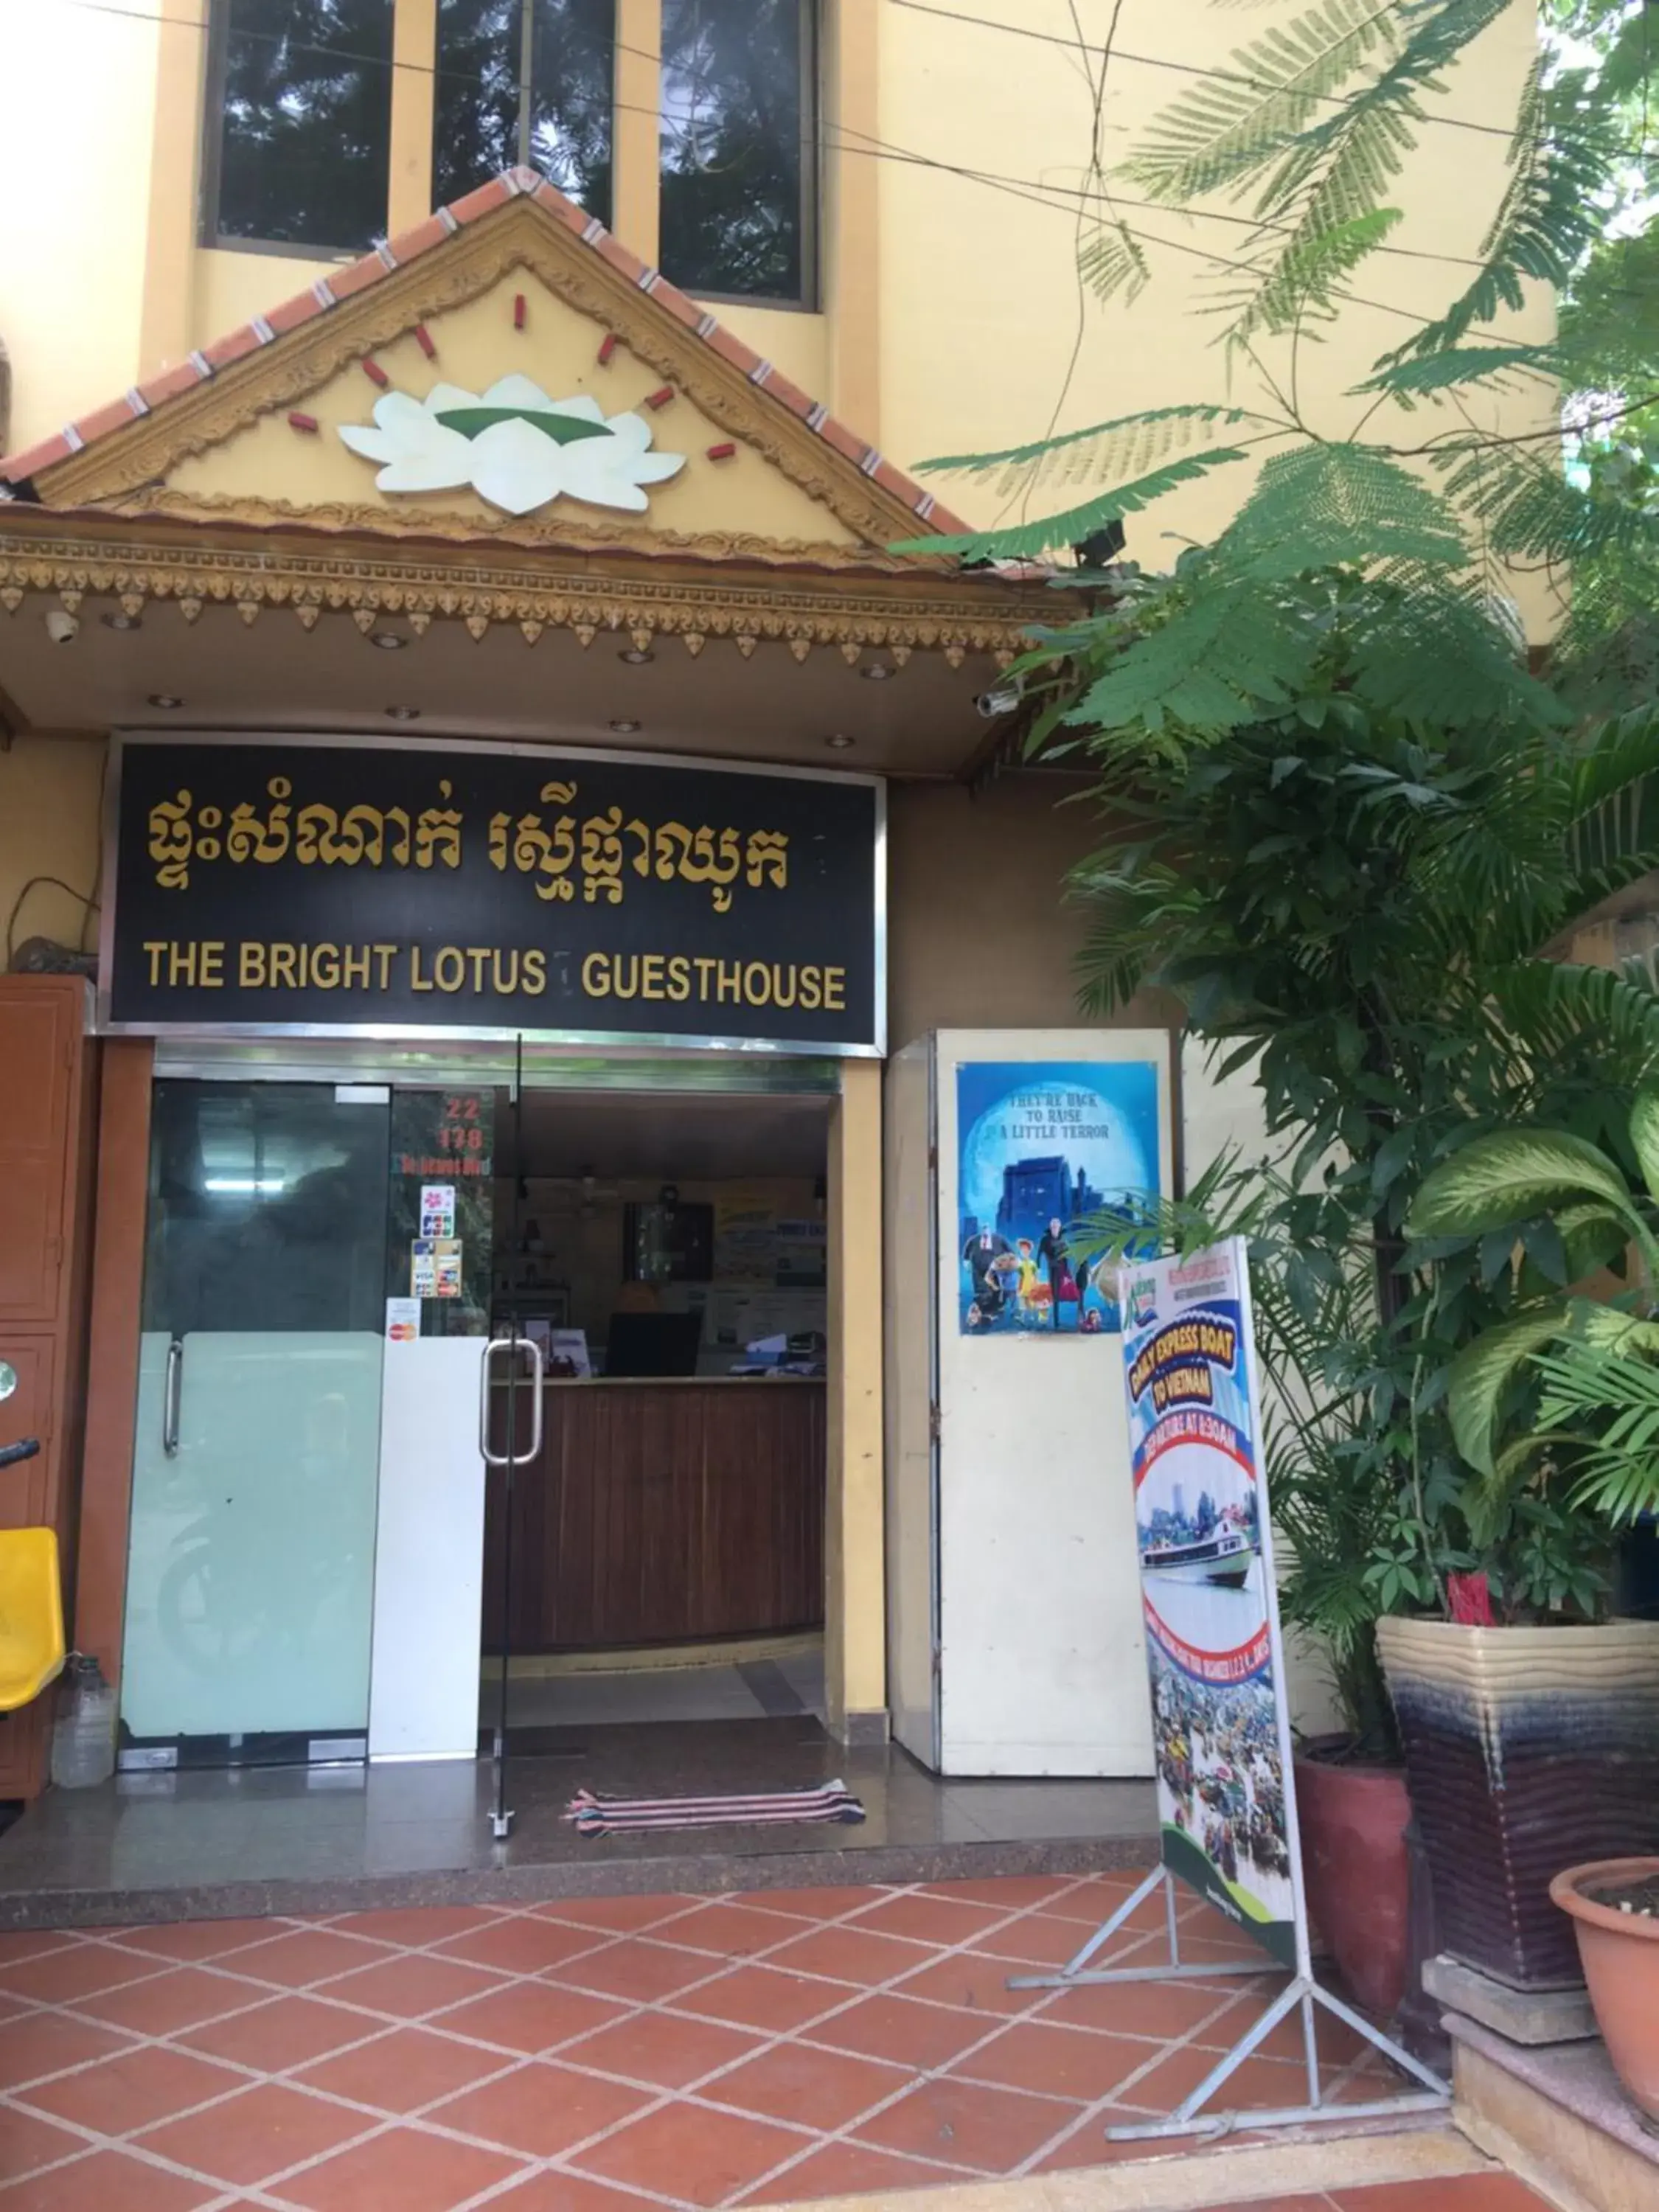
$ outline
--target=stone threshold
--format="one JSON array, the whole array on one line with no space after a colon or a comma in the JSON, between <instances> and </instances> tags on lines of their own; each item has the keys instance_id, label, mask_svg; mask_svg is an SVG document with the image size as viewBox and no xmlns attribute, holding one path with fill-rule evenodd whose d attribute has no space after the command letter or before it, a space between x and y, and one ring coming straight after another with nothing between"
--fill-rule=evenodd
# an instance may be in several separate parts
<instances>
[{"instance_id":1,"label":"stone threshold","mask_svg":"<svg viewBox=\"0 0 1659 2212\"><path fill-rule=\"evenodd\" d=\"M1201 2212L1258 2203L1274 2205L1323 2191L1387 2185L1407 2185L1495 2171L1494 2161L1443 2119L1385 2132L1321 2133L1317 2137L1231 2148L1224 2152L1184 2148L1108 2165L977 2184L879 2193L836 2200L833 2212ZM774 2212L805 2212L805 2208L778 2207Z\"/></svg>"},{"instance_id":2,"label":"stone threshold","mask_svg":"<svg viewBox=\"0 0 1659 2212\"><path fill-rule=\"evenodd\" d=\"M493 1864L358 1875L76 1887L47 1886L0 1888L0 1931L131 1925L225 1918L307 1917L363 1911L473 1904L526 1905L571 1898L670 1893L714 1895L744 1892L865 1884L902 1885L1012 1875L1067 1875L1146 1867L1157 1856L1158 1837L1146 1835L766 1850L714 1844L706 1831L699 1848L657 1849L646 1855L607 1857L604 1841L587 1847L595 1856L582 1859L514 1858L509 1844Z\"/></svg>"},{"instance_id":3,"label":"stone threshold","mask_svg":"<svg viewBox=\"0 0 1659 2212\"><path fill-rule=\"evenodd\" d=\"M1472 2019L1450 2012L1443 2022L1454 2043L1455 2118L1474 2140L1569 2212L1651 2212L1659 2201L1659 2132L1650 2130L1624 2094L1600 2039L1529 2046L1510 2042Z\"/></svg>"}]
</instances>

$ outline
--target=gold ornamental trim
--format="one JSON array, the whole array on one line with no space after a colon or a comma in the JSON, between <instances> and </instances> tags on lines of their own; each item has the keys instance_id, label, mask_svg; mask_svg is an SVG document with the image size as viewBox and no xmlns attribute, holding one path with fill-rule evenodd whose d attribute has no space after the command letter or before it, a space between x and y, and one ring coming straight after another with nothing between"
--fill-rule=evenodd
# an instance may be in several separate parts
<instances>
[{"instance_id":1,"label":"gold ornamental trim","mask_svg":"<svg viewBox=\"0 0 1659 2212\"><path fill-rule=\"evenodd\" d=\"M942 558L926 560L896 556L869 544L776 539L750 532L682 532L645 527L619 516L603 525L586 525L561 511L552 517L514 516L483 512L459 520L452 509L415 505L401 495L396 504L369 501L307 504L236 494L184 492L170 487L155 487L98 503L105 511L134 520L148 517L188 522L198 518L233 526L302 527L386 538L477 542L544 551L574 550L664 556L769 566L799 566L896 574L955 573L954 564Z\"/></svg>"},{"instance_id":2,"label":"gold ornamental trim","mask_svg":"<svg viewBox=\"0 0 1659 2212\"><path fill-rule=\"evenodd\" d=\"M85 596L116 598L129 613L152 601L173 601L190 623L209 605L233 605L249 623L268 610L290 610L308 631L324 613L349 613L363 627L379 615L405 617L419 632L434 620L461 621L477 641L494 625L516 625L532 645L546 628L570 629L585 646L603 631L680 636L694 655L711 639L732 639L746 656L761 641L785 641L803 662L816 647L836 647L852 659L864 647L941 651L953 664L969 653L1012 657L1035 623L1052 617L1048 599L977 579L948 582L930 573L891 577L748 575L662 564L668 573L642 573L638 563L509 563L495 551L462 565L452 556L379 549L303 546L267 535L246 546L175 538L152 543L62 530L62 520L22 507L0 509L0 612L15 613L28 594L53 594L72 608Z\"/></svg>"}]
</instances>

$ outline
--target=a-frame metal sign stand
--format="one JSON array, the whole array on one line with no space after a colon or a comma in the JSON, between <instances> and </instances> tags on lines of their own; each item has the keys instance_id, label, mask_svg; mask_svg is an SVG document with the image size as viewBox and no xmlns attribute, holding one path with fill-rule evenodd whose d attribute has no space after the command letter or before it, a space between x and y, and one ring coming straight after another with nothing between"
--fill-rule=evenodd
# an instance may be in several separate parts
<instances>
[{"instance_id":1,"label":"a-frame metal sign stand","mask_svg":"<svg viewBox=\"0 0 1659 2212\"><path fill-rule=\"evenodd\" d=\"M1164 1858L1058 1972L1011 1978L1010 1990L1049 1990L1289 1972L1289 1983L1168 2118L1109 2128L1107 2139L1125 2142L1398 2116L1444 2108L1450 2089L1433 2071L1315 1979L1297 1818L1291 1738L1273 1554L1246 1246L1236 1238L1209 1252L1125 1267L1125 1356L1161 1812L1172 1774L1186 1777L1188 1805L1164 1813ZM1182 1681L1194 1713L1230 1695L1254 1699L1259 1774L1272 1785L1261 1814L1271 1820L1290 1875L1290 1925L1274 1924L1279 1942L1260 1960L1188 1961L1180 1956L1176 1882L1213 1901L1229 1887L1198 1835L1205 1800L1191 1788L1198 1765L1197 1724L1164 1711L1158 1674ZM1292 2013L1300 2015L1307 2092L1305 2102L1274 2110L1211 2108L1238 2069ZM1360 2103L1322 2099L1316 2021L1322 2008L1422 2086ZM1162 1888L1169 1954L1165 1963L1094 1969L1090 1963ZM1246 1794L1235 1764L1206 1756L1204 1781L1236 1798ZM1203 1529L1186 1516L1187 1482L1175 1483L1169 1470L1180 1462L1188 1481L1202 1476ZM1188 1595L1180 1631L1162 1618L1176 1609L1158 1591L1183 1577ZM1260 1759L1270 1703L1278 1772ZM1170 1457L1157 1485L1146 1481L1158 1459L1180 1449L1185 1462ZM1234 1902L1230 1914L1249 1933L1255 1923ZM1249 1639L1227 1647L1243 1623Z\"/></svg>"}]
</instances>

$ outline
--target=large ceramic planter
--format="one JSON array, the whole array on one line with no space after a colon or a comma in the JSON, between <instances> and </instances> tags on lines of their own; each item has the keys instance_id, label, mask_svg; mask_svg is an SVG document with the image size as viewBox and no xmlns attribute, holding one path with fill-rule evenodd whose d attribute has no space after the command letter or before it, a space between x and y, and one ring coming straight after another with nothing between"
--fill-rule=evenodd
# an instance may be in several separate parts
<instances>
[{"instance_id":1,"label":"large ceramic planter","mask_svg":"<svg viewBox=\"0 0 1659 2212\"><path fill-rule=\"evenodd\" d=\"M1621 1621L1595 1627L1501 1628L1393 1619L1378 1623L1378 1646L1401 1730L1411 1802L1430 1865L1443 1948L1516 1989L1572 1987L1582 1978L1571 1925L1550 1904L1549 1882L1560 1868L1595 1858L1659 1851L1659 1623Z\"/></svg>"},{"instance_id":2,"label":"large ceramic planter","mask_svg":"<svg viewBox=\"0 0 1659 2212\"><path fill-rule=\"evenodd\" d=\"M1595 2017L1611 2061L1627 2092L1653 2125L1659 2126L1659 1919L1624 1913L1585 1893L1629 1881L1659 1877L1659 1857L1610 1860L1574 1867L1557 1875L1550 1885L1553 1899L1571 1917Z\"/></svg>"},{"instance_id":3,"label":"large ceramic planter","mask_svg":"<svg viewBox=\"0 0 1659 2212\"><path fill-rule=\"evenodd\" d=\"M1401 1770L1298 1756L1293 1765L1305 1893L1312 1921L1337 1961L1346 1983L1362 2006L1376 2018L1390 2018L1402 2000L1407 1974L1409 1924L1409 1869L1406 1833L1410 1811L1405 1774Z\"/></svg>"}]
</instances>

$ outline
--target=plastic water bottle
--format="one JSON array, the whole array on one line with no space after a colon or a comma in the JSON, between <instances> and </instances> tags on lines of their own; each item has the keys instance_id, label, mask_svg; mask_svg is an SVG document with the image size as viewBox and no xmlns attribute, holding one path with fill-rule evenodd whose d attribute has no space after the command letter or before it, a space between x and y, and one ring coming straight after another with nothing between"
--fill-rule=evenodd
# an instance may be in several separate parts
<instances>
[{"instance_id":1,"label":"plastic water bottle","mask_svg":"<svg viewBox=\"0 0 1659 2212\"><path fill-rule=\"evenodd\" d=\"M53 1729L51 1766L52 1784L63 1789L88 1788L106 1781L114 1771L117 1701L115 1690L103 1680L96 1657L74 1652L66 1662L58 1713Z\"/></svg>"}]
</instances>

